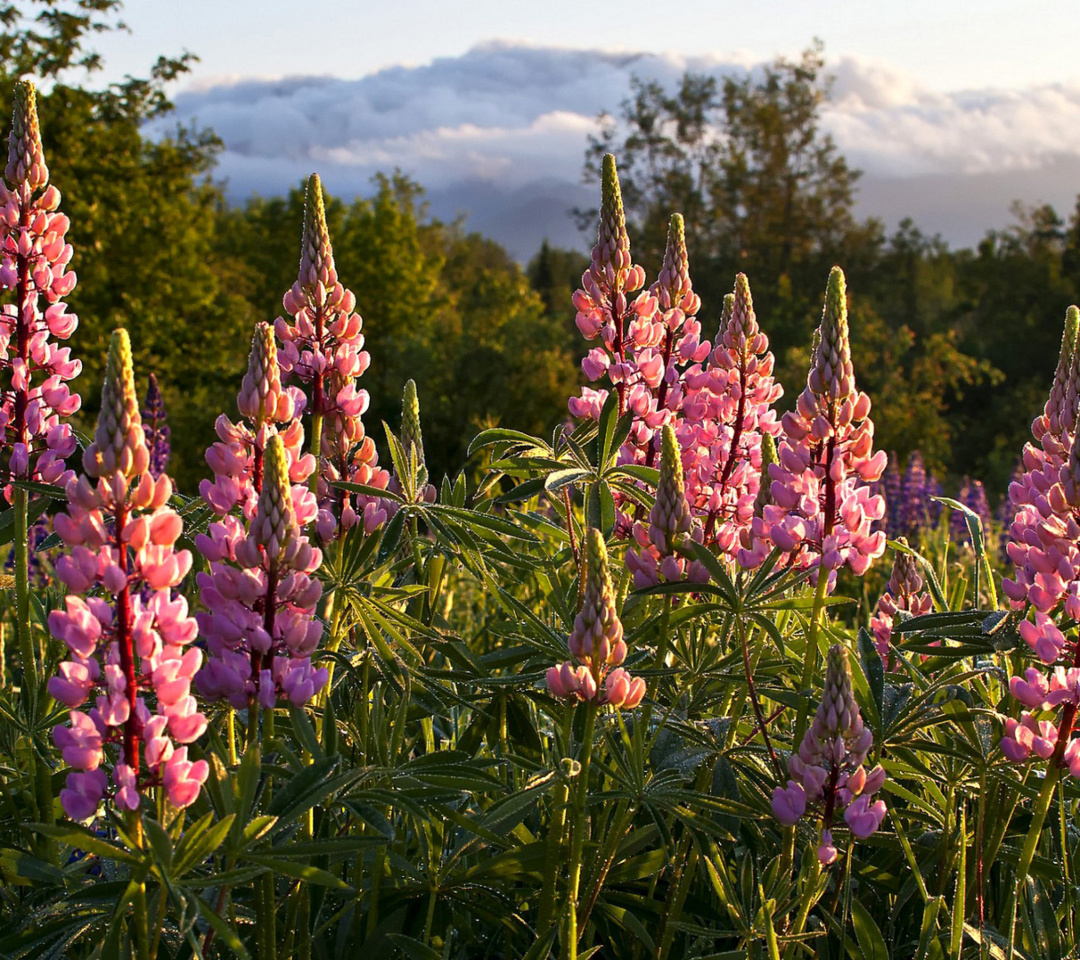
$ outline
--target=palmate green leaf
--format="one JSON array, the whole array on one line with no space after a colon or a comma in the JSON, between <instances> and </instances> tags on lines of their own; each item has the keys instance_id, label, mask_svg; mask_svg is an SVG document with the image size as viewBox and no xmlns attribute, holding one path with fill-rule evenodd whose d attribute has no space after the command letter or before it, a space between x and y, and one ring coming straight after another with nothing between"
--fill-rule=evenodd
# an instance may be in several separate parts
<instances>
[{"instance_id":1,"label":"palmate green leaf","mask_svg":"<svg viewBox=\"0 0 1080 960\"><path fill-rule=\"evenodd\" d=\"M293 772L287 781L274 795L267 814L278 817L277 829L349 786L364 774L364 769L351 769L337 775L333 775L340 762L340 757L331 757L315 761L310 765Z\"/></svg>"},{"instance_id":2,"label":"palmate green leaf","mask_svg":"<svg viewBox=\"0 0 1080 960\"><path fill-rule=\"evenodd\" d=\"M553 471L543 478L542 488L549 493L558 493L564 487L594 476L594 472L591 468L573 467Z\"/></svg>"},{"instance_id":3,"label":"palmate green leaf","mask_svg":"<svg viewBox=\"0 0 1080 960\"><path fill-rule=\"evenodd\" d=\"M230 814L217 823L213 823L213 813L208 813L184 831L181 841L176 847L174 855L174 872L177 877L181 877L194 867L203 862L223 844L230 831L234 815Z\"/></svg>"},{"instance_id":4,"label":"palmate green leaf","mask_svg":"<svg viewBox=\"0 0 1080 960\"><path fill-rule=\"evenodd\" d=\"M493 501L498 505L529 500L546 490L548 477L538 477L527 480L496 496Z\"/></svg>"},{"instance_id":5,"label":"palmate green leaf","mask_svg":"<svg viewBox=\"0 0 1080 960\"><path fill-rule=\"evenodd\" d=\"M83 826L69 822L52 825L48 824L33 824L29 827L36 833L40 833L97 856L134 865L141 862L140 858L127 849L103 838Z\"/></svg>"},{"instance_id":6,"label":"palmate green leaf","mask_svg":"<svg viewBox=\"0 0 1080 960\"><path fill-rule=\"evenodd\" d=\"M870 913L858 898L853 898L851 903L852 923L860 952L851 954L855 960L890 960L890 954L880 930Z\"/></svg>"},{"instance_id":7,"label":"palmate green leaf","mask_svg":"<svg viewBox=\"0 0 1080 960\"><path fill-rule=\"evenodd\" d=\"M509 520L476 511L440 505L427 506L424 512L440 516L448 522L454 522L471 530L486 539L493 533L532 544L539 544L540 540L535 535Z\"/></svg>"},{"instance_id":8,"label":"palmate green leaf","mask_svg":"<svg viewBox=\"0 0 1080 960\"><path fill-rule=\"evenodd\" d=\"M386 489L365 484L345 481L334 481L329 485L334 488L375 498L384 499L403 504L407 501L401 495Z\"/></svg>"},{"instance_id":9,"label":"palmate green leaf","mask_svg":"<svg viewBox=\"0 0 1080 960\"><path fill-rule=\"evenodd\" d=\"M338 877L325 870L307 864L297 863L278 855L276 849L272 848L264 853L247 853L244 858L254 864L272 869L276 874L280 874L310 883L345 891L353 890L350 885Z\"/></svg>"},{"instance_id":10,"label":"palmate green leaf","mask_svg":"<svg viewBox=\"0 0 1080 960\"><path fill-rule=\"evenodd\" d=\"M471 442L468 449L468 456L472 456L477 451L485 447L500 443L506 443L512 445L525 445L550 454L552 449L542 440L520 431L503 428L489 428L480 432Z\"/></svg>"}]
</instances>

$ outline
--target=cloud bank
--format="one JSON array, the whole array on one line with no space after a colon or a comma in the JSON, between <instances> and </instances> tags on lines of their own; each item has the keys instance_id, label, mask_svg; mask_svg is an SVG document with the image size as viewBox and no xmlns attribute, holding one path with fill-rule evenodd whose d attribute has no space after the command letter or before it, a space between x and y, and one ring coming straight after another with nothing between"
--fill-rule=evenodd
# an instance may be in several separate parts
<instances>
[{"instance_id":1,"label":"cloud bank","mask_svg":"<svg viewBox=\"0 0 1080 960\"><path fill-rule=\"evenodd\" d=\"M231 197L280 194L317 169L331 192L343 196L369 193L371 175L399 168L425 186L433 213L445 219L467 212L469 226L498 238L519 258L529 258L545 236L562 245L584 246L567 211L574 206L593 206L595 189L580 182L584 148L601 110L618 111L634 75L673 87L686 70L722 76L755 66L741 59L536 47L519 43L488 42L457 58L440 58L425 66L390 68L354 81L320 77L208 81L176 96L177 113L168 121L211 126L226 144L218 169ZM1053 202L1062 211L1069 209L1080 187L1080 84L1047 85L1020 90L994 89L941 93L924 88L909 76L881 64L844 56L829 65L836 82L822 121L852 165L863 169L858 213L882 216L888 223L906 215L955 244L972 244L989 228L1006 225L1012 200Z\"/></svg>"}]
</instances>

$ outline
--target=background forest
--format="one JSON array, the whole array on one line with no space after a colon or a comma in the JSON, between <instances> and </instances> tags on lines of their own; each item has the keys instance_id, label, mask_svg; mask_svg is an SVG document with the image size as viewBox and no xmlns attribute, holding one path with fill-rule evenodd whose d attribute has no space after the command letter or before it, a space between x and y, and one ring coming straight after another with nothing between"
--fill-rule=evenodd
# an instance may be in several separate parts
<instances>
[{"instance_id":1,"label":"background forest","mask_svg":"<svg viewBox=\"0 0 1080 960\"><path fill-rule=\"evenodd\" d=\"M878 412L878 443L903 461L917 448L938 475L981 477L997 502L1053 369L1064 307L1079 297L1080 211L1014 207L1014 223L988 233L976 249L953 250L908 220L889 236L880 221L853 217L858 176L817 123L830 86L823 47L815 43L798 62L779 60L763 73L723 80L687 74L677 90L637 81L625 102L602 119L585 164L585 176L595 180L599 156L608 149L618 156L635 250L650 275L659 268L668 214L679 209L686 219L692 277L703 298L704 337L712 337L735 271L749 274L761 325L773 341L781 383L798 384L821 307L816 291L832 263L843 264L852 294L852 344L861 379ZM64 190L80 281L70 300L81 321L72 346L85 361L83 422L92 423L108 333L121 324L131 332L137 369L156 373L175 438L172 466L182 490L192 491L206 471L202 458L218 410L227 409L237 389L253 324L281 313L276 291L287 288L303 206L299 183L281 197L255 197L231 207L213 169L220 144L211 130L176 128L170 137L152 141L141 136L142 124L169 112L168 84L184 72L192 58L160 59L147 78L93 90L92 34L115 26L116 0L87 0L73 5L31 4L36 22L28 29L27 4L0 6L0 99L9 97L13 78L31 75L45 82L39 105L53 179ZM365 198L327 200L342 279L357 295L372 358L370 423L394 419L404 381L415 378L423 393L429 462L435 477L464 462L467 440L479 427L500 424L543 433L564 417L582 349L570 297L586 265L591 226L584 228L581 252L544 245L523 269L494 241L469 231L467 221L443 223L427 215L422 184L388 170ZM583 225L595 224L593 211L578 211Z\"/></svg>"}]
</instances>

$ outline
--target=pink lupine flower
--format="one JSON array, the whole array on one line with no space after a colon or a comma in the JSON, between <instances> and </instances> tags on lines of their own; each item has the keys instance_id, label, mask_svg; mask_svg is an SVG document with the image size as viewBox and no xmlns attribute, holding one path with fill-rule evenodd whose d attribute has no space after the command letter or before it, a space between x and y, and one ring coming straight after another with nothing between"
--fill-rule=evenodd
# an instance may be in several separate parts
<instances>
[{"instance_id":1,"label":"pink lupine flower","mask_svg":"<svg viewBox=\"0 0 1080 960\"><path fill-rule=\"evenodd\" d=\"M284 309L293 317L293 324L279 317L274 327L282 345L279 357L282 374L296 376L310 391L309 411L321 430L318 496L319 502L318 534L326 540L360 522L369 534L386 521L389 501L343 491L330 486L340 480L385 489L390 479L387 471L379 468L374 440L366 435L362 419L368 403L367 391L357 389L355 382L370 364L370 355L363 350L362 319L355 311L357 297L339 281L327 227L320 179L313 173L307 186L299 277L283 298Z\"/></svg>"},{"instance_id":2,"label":"pink lupine flower","mask_svg":"<svg viewBox=\"0 0 1080 960\"><path fill-rule=\"evenodd\" d=\"M70 347L59 348L50 338L67 339L77 327L77 316L67 313L64 299L75 286L76 274L68 269L73 250L65 238L70 222L58 209L61 198L56 186L48 186L48 170L42 150L34 85L20 80L15 84L13 121L5 173L6 185L0 181L0 291L10 290L15 301L0 308L0 369L10 370L9 387L0 392L0 447L0 482L9 503L13 497L12 480L30 480L63 486L72 475L63 462L76 448L75 437L65 420L78 410L82 401L66 385L81 373L81 362L71 358Z\"/></svg>"},{"instance_id":3,"label":"pink lupine flower","mask_svg":"<svg viewBox=\"0 0 1080 960\"><path fill-rule=\"evenodd\" d=\"M118 330L111 340L97 428L83 459L86 476L67 481L68 512L56 516L55 529L71 550L56 563L57 576L74 592L99 587L106 596L67 596L64 607L49 614L50 633L67 647L72 657L49 682L49 693L71 708L68 726L58 725L52 735L67 764L74 769L60 798L73 819L87 819L111 790L102 767L118 748L112 767L112 800L117 809L138 810L144 792L174 776L174 741L188 744L203 734L207 723L188 690L203 655L189 645L196 637L196 623L187 613L186 601L171 594L191 568L191 552L174 550L183 520L167 506L173 486L166 474L155 479L149 472L150 458L136 400L130 345L125 331ZM197 761L184 774L194 788L182 795L166 790L176 806L190 805L209 773L206 761ZM79 710L96 690L95 706L86 712Z\"/></svg>"},{"instance_id":4,"label":"pink lupine flower","mask_svg":"<svg viewBox=\"0 0 1080 960\"><path fill-rule=\"evenodd\" d=\"M608 568L607 552L602 533L590 527L586 541L586 583L582 604L568 639L568 647L578 666L568 661L547 671L547 681L550 692L556 697L609 704L617 708L632 709L639 704L645 693L645 681L641 678L634 678L620 666L627 654L622 625L615 607L614 590Z\"/></svg>"},{"instance_id":5,"label":"pink lupine flower","mask_svg":"<svg viewBox=\"0 0 1080 960\"><path fill-rule=\"evenodd\" d=\"M885 549L885 533L871 526L884 515L884 498L871 492L870 484L879 479L888 461L883 450L873 454L873 427L869 397L856 389L850 354L845 283L842 271L834 267L829 279L824 310L808 382L794 409L782 417L783 438L778 451L778 462L770 466L772 504L742 532L742 548L738 553L738 562L749 569L758 566L775 545L796 568L815 568L814 580L823 570L833 583L837 569L846 563L859 576Z\"/></svg>"},{"instance_id":6,"label":"pink lupine flower","mask_svg":"<svg viewBox=\"0 0 1080 960\"><path fill-rule=\"evenodd\" d=\"M659 433L663 425L674 422L686 391L682 373L688 364L702 362L709 354L711 344L701 341L701 326L695 315L700 308L700 298L693 292L687 264L683 219L678 213L671 218L663 266L656 282L630 302L627 296L644 287L644 268L631 262L630 247L614 158L609 154L603 160L601 209L597 243L593 248L591 265L582 278L582 287L574 295L578 328L588 340L600 340L583 361L582 370L591 382L606 377L618 395L618 413L632 412L634 416L630 434L619 453L619 462L652 465L659 450ZM598 418L609 391L583 388L580 397L569 400L570 415L583 418ZM619 530L628 530L628 524L620 523Z\"/></svg>"},{"instance_id":7,"label":"pink lupine flower","mask_svg":"<svg viewBox=\"0 0 1080 960\"><path fill-rule=\"evenodd\" d=\"M313 668L309 660L322 634L322 626L313 615L323 587L312 575L321 563L321 554L303 535L289 475L289 460L282 435L273 435L263 454L264 473L258 500L247 530L237 517L231 515L212 525L195 540L200 553L210 561L210 572L198 574L200 597L208 611L197 614L199 630L206 639L210 657L195 679L198 690L209 699L225 699L238 710L257 704L272 710L281 696L300 706L326 685L328 670Z\"/></svg>"},{"instance_id":8,"label":"pink lupine flower","mask_svg":"<svg viewBox=\"0 0 1080 960\"><path fill-rule=\"evenodd\" d=\"M1071 775L1080 777L1080 741L1074 737L1077 710L1080 705L1080 639L1068 640L1051 615L1061 603L1065 617L1075 622L1080 614L1080 449L1080 432L1069 433L1068 423L1076 424L1076 409L1047 413L1041 458L1033 455L1026 459L1039 469L1029 469L1020 484L1014 484L1016 517L1010 531L1009 553L1016 565L1015 580L1005 582L1006 593L1018 607L1028 600L1034 609L1034 620L1022 620L1018 632L1033 651L1045 664L1056 664L1049 680L1037 668L1026 668L1023 677L1013 676L1010 681L1010 693L1026 707L1019 720L1008 718L1000 748L1011 761L1022 762L1034 754L1056 766L1066 767ZM1053 425L1066 424L1059 437L1070 442L1066 460L1054 469L1059 457ZM1062 709L1054 720L1043 718L1043 711ZM1071 652L1071 666L1058 663ZM1056 472L1056 479L1048 488L1044 483ZM1075 392L1065 389L1064 393L1075 401Z\"/></svg>"},{"instance_id":9,"label":"pink lupine flower","mask_svg":"<svg viewBox=\"0 0 1080 960\"><path fill-rule=\"evenodd\" d=\"M829 651L822 699L813 722L798 749L789 759L790 778L786 786L775 788L772 804L773 813L781 823L792 825L805 816L810 808L821 809L823 833L818 855L821 863L828 866L838 854L831 835L835 817L840 814L855 837L865 839L878 829L886 812L884 801L871 799L884 783L886 773L880 765L867 772L863 766L873 741L871 732L864 725L852 692L852 684L846 649L835 644Z\"/></svg>"},{"instance_id":10,"label":"pink lupine flower","mask_svg":"<svg viewBox=\"0 0 1080 960\"><path fill-rule=\"evenodd\" d=\"M1080 353L1077 349L1077 334L1080 323L1080 311L1073 305L1067 312L1063 338L1053 384L1042 415L1033 422L1032 431L1038 445L1026 443L1022 456L1022 472L1010 483L1009 497L1013 510L1013 520L1009 528L1008 554L1013 563L1012 577L1003 579L1003 591L1017 609L1028 602L1043 614L1050 614L1063 600L1070 619L1080 619L1080 597L1077 592L1075 571L1078 567L1076 553L1066 540L1073 514L1066 492L1071 480L1061 472L1067 466L1076 430L1077 412L1080 405Z\"/></svg>"},{"instance_id":11,"label":"pink lupine flower","mask_svg":"<svg viewBox=\"0 0 1080 960\"><path fill-rule=\"evenodd\" d=\"M781 429L772 406L783 394L783 388L771 377L775 359L769 349L768 337L758 327L747 277L741 273L736 276L734 292L726 300L716 347L704 368L696 364L685 373L687 393L683 401L683 420L678 428L687 480L687 494L696 516L703 517L705 544L718 546L723 553L734 558L739 550L739 534L751 524L762 479L761 447L763 435L775 437Z\"/></svg>"},{"instance_id":12,"label":"pink lupine flower","mask_svg":"<svg viewBox=\"0 0 1080 960\"><path fill-rule=\"evenodd\" d=\"M692 536L699 540L702 533L700 524L695 524L685 495L681 455L674 431L670 424L663 428L660 474L655 503L649 515L648 526L638 521L634 526L635 546L627 551L625 563L633 575L634 586L640 589L664 582L676 582L686 579L701 583L708 581L708 573L700 563L692 563L677 555L677 548L686 537Z\"/></svg>"},{"instance_id":13,"label":"pink lupine flower","mask_svg":"<svg viewBox=\"0 0 1080 960\"><path fill-rule=\"evenodd\" d=\"M904 610L912 617L927 615L933 610L932 598L923 588L923 580L914 557L898 549L895 554L892 574L885 591L879 600L877 610L870 623L877 650L887 667L892 666L890 645L893 627L897 611ZM902 537L897 541L906 546L907 540Z\"/></svg>"},{"instance_id":14,"label":"pink lupine flower","mask_svg":"<svg viewBox=\"0 0 1080 960\"><path fill-rule=\"evenodd\" d=\"M214 425L219 439L207 450L206 459L215 475L213 480L203 480L199 488L203 498L216 513L226 516L238 506L248 521L253 516L262 485L264 451L271 438L280 435L288 461L288 471L298 514L304 525L317 514L317 503L304 484L316 468L315 457L303 453L304 431L299 418L306 401L298 387L283 388L280 381L277 346L270 325L260 321L254 332L247 370L236 403L243 418L234 424L223 413Z\"/></svg>"}]
</instances>

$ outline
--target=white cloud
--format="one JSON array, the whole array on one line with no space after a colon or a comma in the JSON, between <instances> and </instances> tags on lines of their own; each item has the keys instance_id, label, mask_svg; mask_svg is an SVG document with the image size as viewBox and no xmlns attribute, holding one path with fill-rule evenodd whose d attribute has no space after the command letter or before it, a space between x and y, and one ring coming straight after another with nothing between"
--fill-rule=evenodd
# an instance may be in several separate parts
<instances>
[{"instance_id":1,"label":"white cloud","mask_svg":"<svg viewBox=\"0 0 1080 960\"><path fill-rule=\"evenodd\" d=\"M460 57L443 57L419 67L392 67L354 81L315 76L253 81L227 77L180 93L173 121L209 125L223 138L226 148L219 167L233 197L280 193L317 168L331 192L344 196L367 191L370 175L398 167L428 188L433 212L445 218L469 209L473 228L491 229L520 256L528 256L545 233L558 242L571 243L578 237L564 211L582 200L581 174L585 144L600 110L618 111L634 74L672 88L687 69L721 76L751 66L743 55L727 58L548 48L501 41L482 44ZM919 184L928 177L948 180L980 174L982 189L1019 184L1035 198L1062 201L1064 160L1080 157L1080 84L1047 85L1020 90L990 89L941 94L887 65L844 56L829 66L837 79L822 122L852 164L865 170L866 199L885 197L882 184L892 184L896 195L911 197L911 214L919 220ZM971 242L972 191L957 190L956 231L939 227L951 241ZM532 225L493 209L496 200L512 211L546 212ZM1012 195L1000 198L1001 215L981 228L1003 225ZM1040 170L1058 171L1041 182ZM1008 179L1021 170L1031 176ZM941 217L940 203L929 211Z\"/></svg>"}]
</instances>

